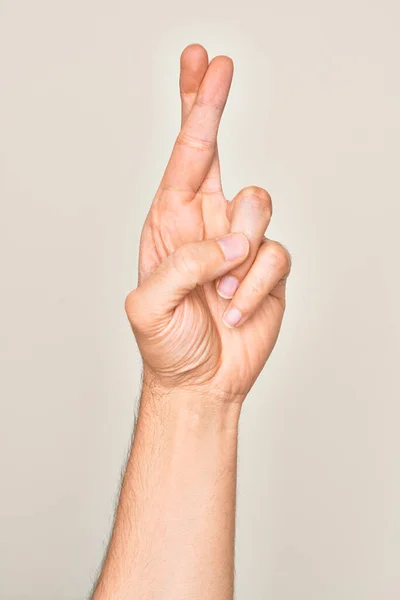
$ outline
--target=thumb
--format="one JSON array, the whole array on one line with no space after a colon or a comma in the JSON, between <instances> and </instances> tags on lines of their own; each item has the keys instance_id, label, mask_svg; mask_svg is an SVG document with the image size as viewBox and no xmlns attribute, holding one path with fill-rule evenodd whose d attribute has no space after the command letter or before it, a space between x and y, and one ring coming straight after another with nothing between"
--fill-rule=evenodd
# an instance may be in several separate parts
<instances>
[{"instance_id":1,"label":"thumb","mask_svg":"<svg viewBox=\"0 0 400 600\"><path fill-rule=\"evenodd\" d=\"M182 246L164 260L151 275L137 288L127 296L125 306L128 317L133 327L141 328L145 323L153 322L154 318L165 316L176 308L186 295L200 285L213 281L227 273L233 268L241 264L247 257L249 250L249 241L243 233L234 233L212 240L206 240L194 243L189 243Z\"/></svg>"}]
</instances>

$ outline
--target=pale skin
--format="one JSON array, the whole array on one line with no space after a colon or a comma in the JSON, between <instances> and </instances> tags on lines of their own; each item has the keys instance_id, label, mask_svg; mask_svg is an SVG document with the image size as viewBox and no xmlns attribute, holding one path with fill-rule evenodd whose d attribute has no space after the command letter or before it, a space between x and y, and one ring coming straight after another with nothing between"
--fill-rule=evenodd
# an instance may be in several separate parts
<instances>
[{"instance_id":1,"label":"pale skin","mask_svg":"<svg viewBox=\"0 0 400 600\"><path fill-rule=\"evenodd\" d=\"M264 237L271 217L271 198L263 188L253 186L242 189L231 202L223 195L217 144L218 127L228 95L233 73L233 60L223 55L209 61L206 50L200 45L190 45L181 55L180 87L182 107L182 125L162 180L154 198L141 235L138 286L126 298L126 310L143 359L143 387L135 435L123 482L112 537L92 600L232 600L234 587L234 545L238 424L242 403L268 358L277 340L285 308L286 281L290 270L290 257L283 245Z\"/></svg>"}]
</instances>

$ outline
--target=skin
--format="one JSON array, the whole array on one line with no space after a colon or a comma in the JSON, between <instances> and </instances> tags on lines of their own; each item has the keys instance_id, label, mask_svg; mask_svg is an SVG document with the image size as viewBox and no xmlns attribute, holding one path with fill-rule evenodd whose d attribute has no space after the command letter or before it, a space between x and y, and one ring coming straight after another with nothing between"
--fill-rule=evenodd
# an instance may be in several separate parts
<instances>
[{"instance_id":1,"label":"skin","mask_svg":"<svg viewBox=\"0 0 400 600\"><path fill-rule=\"evenodd\" d=\"M229 92L233 74L233 60L223 55L209 61L206 50L200 45L190 45L181 55L180 88L182 111L182 125L162 180L154 198L141 235L138 286L126 298L126 310L143 359L143 388L136 431L124 478L112 536L103 567L92 599L232 600L233 592L237 433L242 403L275 345L284 313L286 282L290 269L290 256L282 245L265 237L272 211L269 193L257 186L246 187L228 202L222 190L217 143L218 127Z\"/></svg>"}]
</instances>

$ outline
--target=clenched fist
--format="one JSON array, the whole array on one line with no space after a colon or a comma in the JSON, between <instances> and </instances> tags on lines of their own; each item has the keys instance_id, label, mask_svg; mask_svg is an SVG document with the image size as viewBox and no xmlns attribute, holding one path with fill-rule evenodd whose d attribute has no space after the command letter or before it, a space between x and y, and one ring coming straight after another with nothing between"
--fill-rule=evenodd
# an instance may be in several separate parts
<instances>
[{"instance_id":1,"label":"clenched fist","mask_svg":"<svg viewBox=\"0 0 400 600\"><path fill-rule=\"evenodd\" d=\"M225 198L222 190L217 143L218 128L228 96L233 74L233 64L230 58L223 56L216 57L209 63L205 49L197 44L185 48L181 58L180 89L182 105L182 125L165 172L150 209L141 235L138 286L126 298L126 310L144 360L144 383L165 392L175 389L192 389L229 402L241 402L251 387L274 347L280 328L285 308L285 287L290 268L290 256L280 244L265 237L272 210L270 196L264 189L252 186L244 189L230 202Z\"/></svg>"}]
</instances>

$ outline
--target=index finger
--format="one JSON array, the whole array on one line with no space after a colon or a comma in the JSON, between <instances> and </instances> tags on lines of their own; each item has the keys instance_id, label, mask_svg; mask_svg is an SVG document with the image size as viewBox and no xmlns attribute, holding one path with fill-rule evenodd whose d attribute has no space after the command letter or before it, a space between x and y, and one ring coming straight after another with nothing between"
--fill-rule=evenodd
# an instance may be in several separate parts
<instances>
[{"instance_id":1,"label":"index finger","mask_svg":"<svg viewBox=\"0 0 400 600\"><path fill-rule=\"evenodd\" d=\"M197 192L208 172L212 162L215 150L218 130L223 111L227 100L233 75L233 61L227 56L218 56L211 61L202 82L192 109L178 136L161 183L161 188L193 193Z\"/></svg>"}]
</instances>

